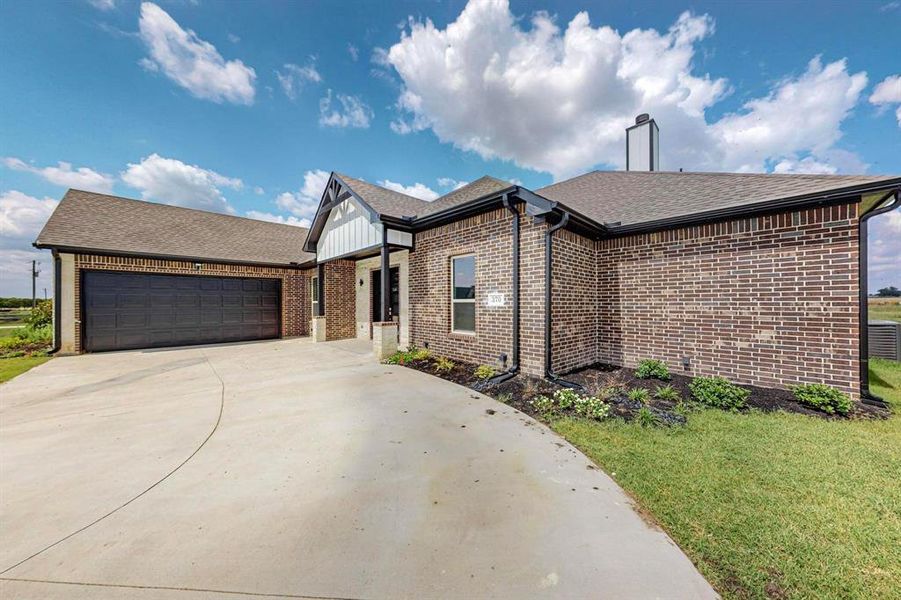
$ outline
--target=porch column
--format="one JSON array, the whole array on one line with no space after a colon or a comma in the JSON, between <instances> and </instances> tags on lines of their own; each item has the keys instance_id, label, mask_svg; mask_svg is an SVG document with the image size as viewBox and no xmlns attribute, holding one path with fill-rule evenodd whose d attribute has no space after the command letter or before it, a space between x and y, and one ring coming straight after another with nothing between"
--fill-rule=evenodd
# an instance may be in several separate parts
<instances>
[{"instance_id":1,"label":"porch column","mask_svg":"<svg viewBox=\"0 0 901 600\"><path fill-rule=\"evenodd\" d=\"M390 253L388 243L388 229L383 227L383 238L381 250L380 305L380 322L373 324L373 350L377 360L383 360L397 352L398 347L397 340L397 326L390 315Z\"/></svg>"},{"instance_id":2,"label":"porch column","mask_svg":"<svg viewBox=\"0 0 901 600\"><path fill-rule=\"evenodd\" d=\"M326 341L325 293L325 264L320 262L317 266L317 279L318 283L317 298L317 314L312 315L311 336L314 342L322 342Z\"/></svg>"}]
</instances>

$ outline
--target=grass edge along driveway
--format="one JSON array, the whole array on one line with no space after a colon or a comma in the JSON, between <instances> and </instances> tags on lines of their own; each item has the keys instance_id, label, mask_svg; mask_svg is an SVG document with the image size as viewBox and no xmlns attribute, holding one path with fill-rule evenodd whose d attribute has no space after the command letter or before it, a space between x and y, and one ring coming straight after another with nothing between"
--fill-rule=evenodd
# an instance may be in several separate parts
<instances>
[{"instance_id":1,"label":"grass edge along driveway","mask_svg":"<svg viewBox=\"0 0 901 600\"><path fill-rule=\"evenodd\" d=\"M728 598L860 598L893 597L901 587L901 478L901 418L897 414L885 421L834 421L789 414L735 414L705 409L690 415L686 426L678 428L643 428L636 424L560 419L552 427L599 464L665 528L720 593ZM901 408L901 362L873 359L871 363L871 391L891 402L895 411Z\"/></svg>"},{"instance_id":2,"label":"grass edge along driveway","mask_svg":"<svg viewBox=\"0 0 901 600\"><path fill-rule=\"evenodd\" d=\"M27 355L18 357L0 359L0 384L4 383L21 374L26 372L32 368L44 363L51 359L51 356L42 355Z\"/></svg>"}]
</instances>

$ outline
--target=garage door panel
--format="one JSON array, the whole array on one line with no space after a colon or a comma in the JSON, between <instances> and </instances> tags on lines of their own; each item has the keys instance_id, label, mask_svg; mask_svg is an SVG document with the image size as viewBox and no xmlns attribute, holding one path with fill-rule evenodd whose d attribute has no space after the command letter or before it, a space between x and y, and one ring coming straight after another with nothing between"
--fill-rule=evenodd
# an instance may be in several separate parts
<instances>
[{"instance_id":1,"label":"garage door panel","mask_svg":"<svg viewBox=\"0 0 901 600\"><path fill-rule=\"evenodd\" d=\"M83 290L85 349L91 351L170 346L272 338L279 337L280 297L280 281L276 279L224 278L205 276L179 276L139 273L86 271L84 275Z\"/></svg>"}]
</instances>

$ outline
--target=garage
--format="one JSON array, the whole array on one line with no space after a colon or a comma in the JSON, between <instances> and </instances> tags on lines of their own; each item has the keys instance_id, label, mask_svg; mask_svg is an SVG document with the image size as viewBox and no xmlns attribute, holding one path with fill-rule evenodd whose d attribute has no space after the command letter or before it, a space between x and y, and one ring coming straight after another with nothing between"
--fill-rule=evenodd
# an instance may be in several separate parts
<instances>
[{"instance_id":1,"label":"garage","mask_svg":"<svg viewBox=\"0 0 901 600\"><path fill-rule=\"evenodd\" d=\"M83 338L85 351L105 351L268 339L279 337L281 306L281 280L261 278L199 276L105 271L82 271Z\"/></svg>"}]
</instances>

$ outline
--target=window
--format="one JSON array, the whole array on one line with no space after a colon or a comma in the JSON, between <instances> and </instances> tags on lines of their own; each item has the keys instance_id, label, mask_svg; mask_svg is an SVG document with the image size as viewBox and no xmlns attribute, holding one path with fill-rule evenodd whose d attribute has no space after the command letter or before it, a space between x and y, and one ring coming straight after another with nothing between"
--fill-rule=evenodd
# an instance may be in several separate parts
<instances>
[{"instance_id":1,"label":"window","mask_svg":"<svg viewBox=\"0 0 901 600\"><path fill-rule=\"evenodd\" d=\"M319 280L318 276L311 277L311 298L312 316L319 316Z\"/></svg>"},{"instance_id":2,"label":"window","mask_svg":"<svg viewBox=\"0 0 901 600\"><path fill-rule=\"evenodd\" d=\"M452 288L451 297L452 319L452 331L456 332L475 333L475 256L452 257Z\"/></svg>"}]
</instances>

